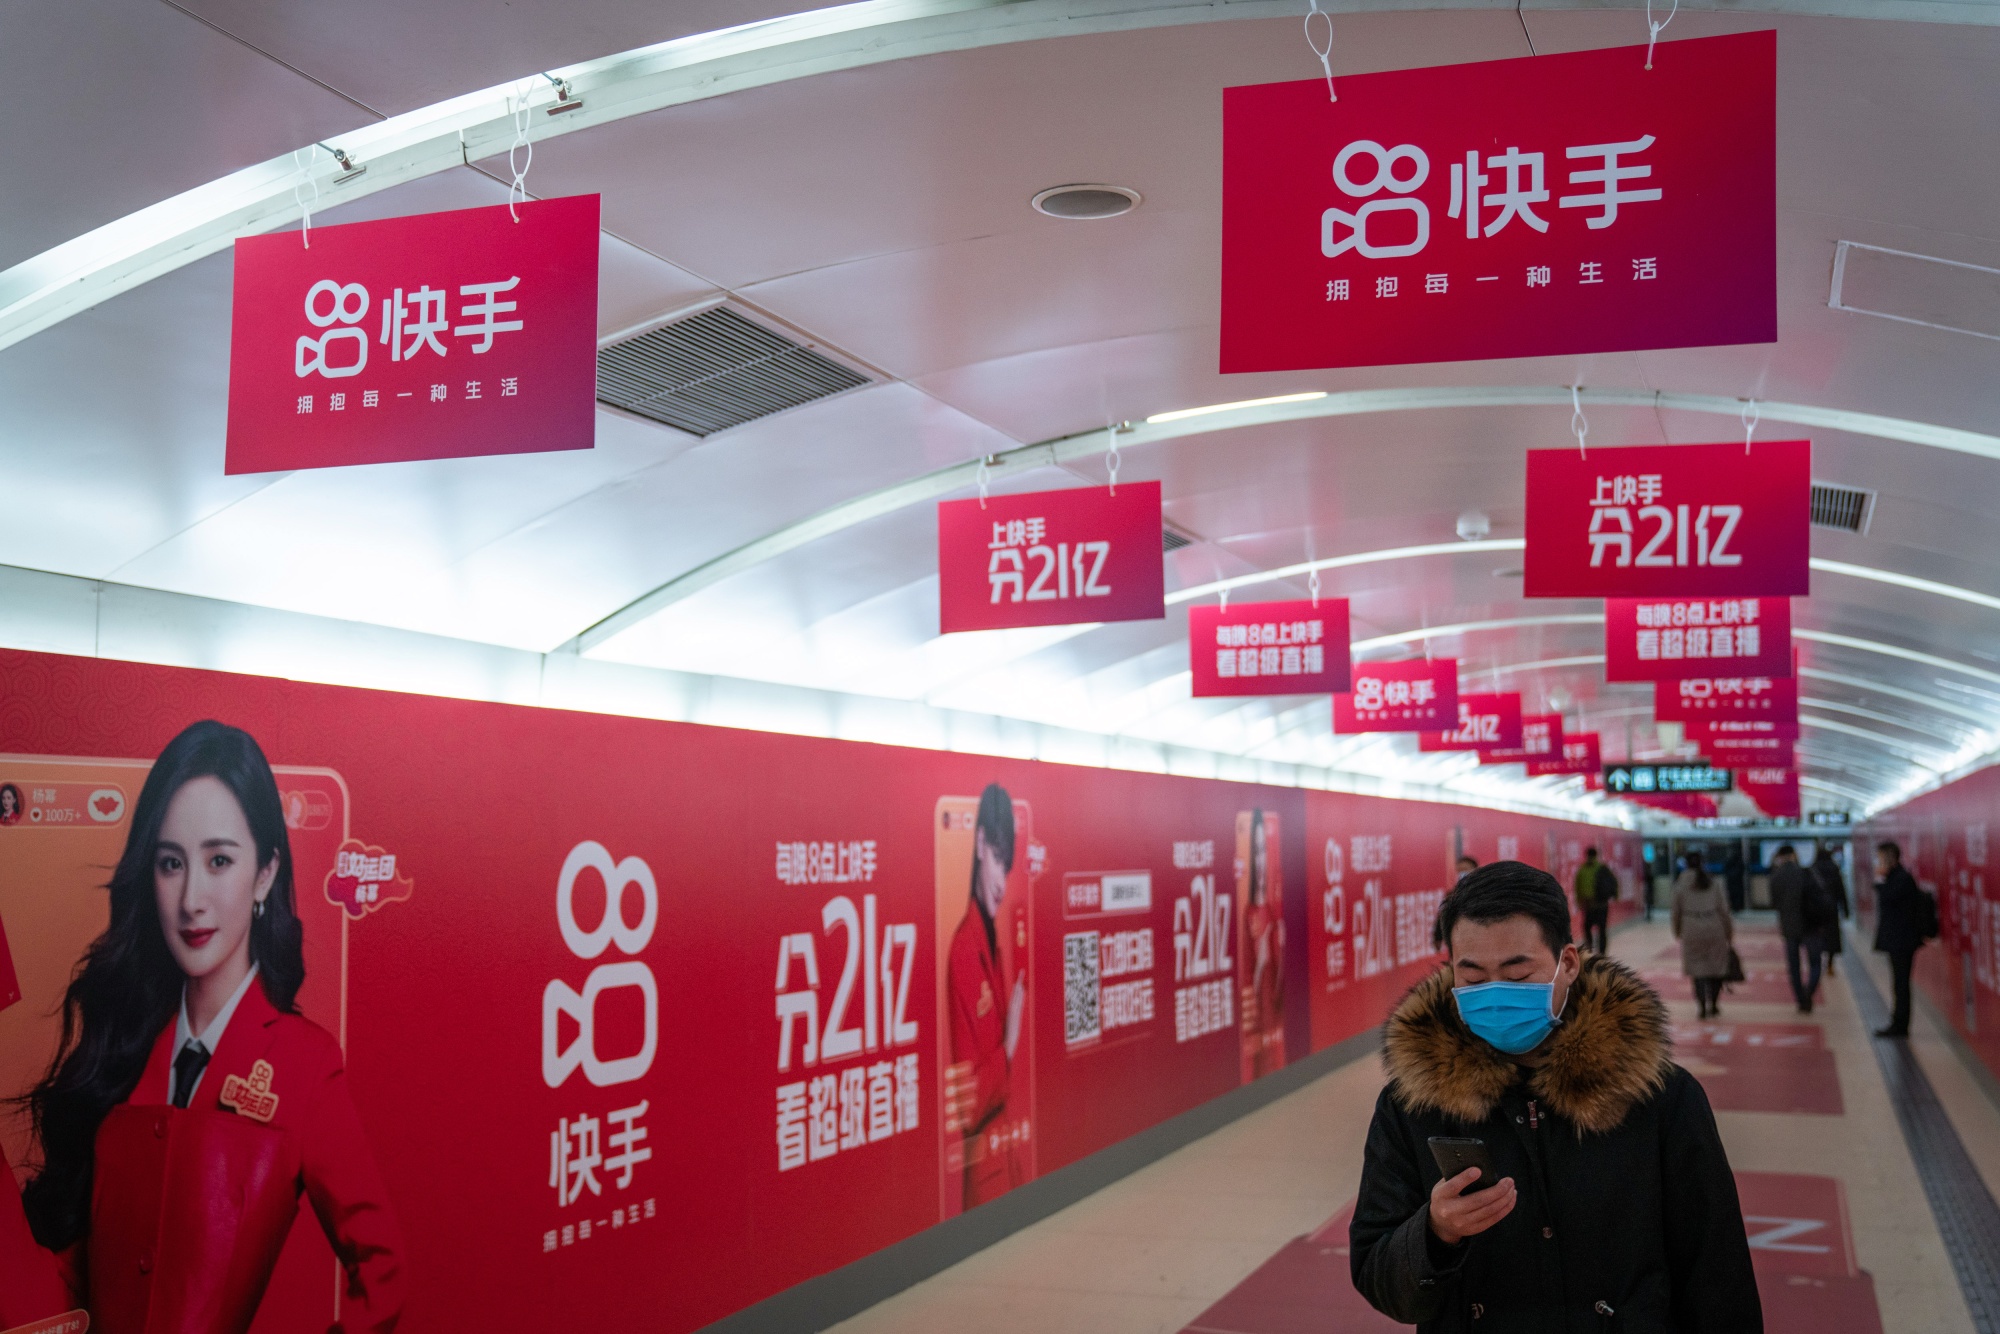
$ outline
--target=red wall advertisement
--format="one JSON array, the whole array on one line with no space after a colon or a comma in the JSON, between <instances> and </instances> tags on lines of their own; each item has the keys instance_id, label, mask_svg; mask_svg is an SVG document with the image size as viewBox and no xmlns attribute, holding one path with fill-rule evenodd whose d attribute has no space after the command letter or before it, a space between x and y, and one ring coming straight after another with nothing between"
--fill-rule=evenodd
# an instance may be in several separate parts
<instances>
[{"instance_id":1,"label":"red wall advertisement","mask_svg":"<svg viewBox=\"0 0 2000 1334\"><path fill-rule=\"evenodd\" d=\"M308 244L291 232L238 239L235 252L225 472L229 474L594 447L599 198L588 195L516 204L481 208L314 228Z\"/></svg>"},{"instance_id":2,"label":"red wall advertisement","mask_svg":"<svg viewBox=\"0 0 2000 1334\"><path fill-rule=\"evenodd\" d=\"M1422 733L1418 739L1421 751L1482 750L1517 748L1523 745L1523 717L1519 692L1460 695L1458 702L1458 725L1454 730Z\"/></svg>"},{"instance_id":3,"label":"red wall advertisement","mask_svg":"<svg viewBox=\"0 0 2000 1334\"><path fill-rule=\"evenodd\" d=\"M1199 605L1189 608L1189 645L1194 697L1335 693L1350 689L1349 603L1342 598L1217 606Z\"/></svg>"},{"instance_id":4,"label":"red wall advertisement","mask_svg":"<svg viewBox=\"0 0 2000 1334\"><path fill-rule=\"evenodd\" d=\"M1642 446L1600 450L1552 449L1527 451L1525 597L1708 598L1781 597L1809 592L1810 446L1805 440L1759 443L1750 451L1737 444Z\"/></svg>"},{"instance_id":5,"label":"red wall advertisement","mask_svg":"<svg viewBox=\"0 0 2000 1334\"><path fill-rule=\"evenodd\" d=\"M1340 77L1336 102L1321 78L1224 90L1222 369L1223 373L1445 361L1775 341L1775 33L1766 31L1661 44L1646 71L1647 47L1629 47Z\"/></svg>"},{"instance_id":6,"label":"red wall advertisement","mask_svg":"<svg viewBox=\"0 0 2000 1334\"><path fill-rule=\"evenodd\" d=\"M0 1128L30 1222L68 1264L27 1243L15 1194L0 1191L0 1317L8 1327L80 1306L99 1324L244 1331L595 1327L691 1330L982 1203L1380 1021L1399 990L1422 973L1448 852L1485 813L1454 807L330 687L7 651L0 664L0 916L22 999L0 1010L0 1095L36 1090L59 1052L63 987L107 929L134 944L105 1020L141 1038L78 1161L96 1172L98 1202L66 1215L23 1118ZM248 940L239 1001L182 1107L175 998L224 975L205 952ZM1612 832L1509 816L1494 854L1541 861ZM203 820L236 829L233 853L200 863L227 895L158 850L210 845ZM265 1186L215 1208L180 1174L253 1171Z\"/></svg>"},{"instance_id":7,"label":"red wall advertisement","mask_svg":"<svg viewBox=\"0 0 2000 1334\"><path fill-rule=\"evenodd\" d=\"M1118 488L1079 488L939 503L940 616L942 633L999 628L1162 618L1165 614L1160 484L1146 481Z\"/></svg>"},{"instance_id":8,"label":"red wall advertisement","mask_svg":"<svg viewBox=\"0 0 2000 1334\"><path fill-rule=\"evenodd\" d=\"M1457 858L1465 854L1480 863L1517 859L1550 871L1568 889L1588 847L1596 846L1619 878L1621 901L1635 906L1641 893L1637 840L1617 832L1483 810L1397 802L1358 803L1333 793L1307 792L1305 804L1309 904L1306 960L1313 1050L1321 1049L1378 1023L1407 988L1440 963L1432 935L1438 905L1458 876ZM1613 908L1619 917L1635 908Z\"/></svg>"},{"instance_id":9,"label":"red wall advertisement","mask_svg":"<svg viewBox=\"0 0 2000 1334\"><path fill-rule=\"evenodd\" d=\"M1994 875L1990 831L2000 827L2000 768L1989 767L1923 796L1869 823L1853 840L1847 863L1865 938L1873 929L1873 845L1882 838L1898 842L1904 863L1923 889L1935 895L1943 934L1916 952L1913 976L1916 983L1992 1074L2000 1075L2000 880Z\"/></svg>"},{"instance_id":10,"label":"red wall advertisement","mask_svg":"<svg viewBox=\"0 0 2000 1334\"><path fill-rule=\"evenodd\" d=\"M1789 676L1793 673L1790 598L1731 599L1606 599L1605 670L1608 681L1656 681L1703 675Z\"/></svg>"},{"instance_id":11,"label":"red wall advertisement","mask_svg":"<svg viewBox=\"0 0 2000 1334\"><path fill-rule=\"evenodd\" d=\"M1655 682L1655 719L1691 723L1767 721L1798 726L1798 683L1795 677L1750 676L1699 678Z\"/></svg>"},{"instance_id":12,"label":"red wall advertisement","mask_svg":"<svg viewBox=\"0 0 2000 1334\"><path fill-rule=\"evenodd\" d=\"M1424 731L1443 727L1457 716L1457 663L1456 659L1412 660L1355 664L1352 673L1352 690L1333 695L1334 732L1341 734L1377 731Z\"/></svg>"}]
</instances>

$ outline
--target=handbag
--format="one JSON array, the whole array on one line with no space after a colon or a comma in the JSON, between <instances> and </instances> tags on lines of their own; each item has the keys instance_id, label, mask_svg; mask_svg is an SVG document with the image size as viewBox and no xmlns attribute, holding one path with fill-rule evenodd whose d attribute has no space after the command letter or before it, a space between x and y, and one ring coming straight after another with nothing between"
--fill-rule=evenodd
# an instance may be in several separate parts
<instances>
[{"instance_id":1,"label":"handbag","mask_svg":"<svg viewBox=\"0 0 2000 1334\"><path fill-rule=\"evenodd\" d=\"M1725 983L1738 983L1746 981L1746 976L1739 953L1732 945L1729 950L1727 968L1722 980Z\"/></svg>"}]
</instances>

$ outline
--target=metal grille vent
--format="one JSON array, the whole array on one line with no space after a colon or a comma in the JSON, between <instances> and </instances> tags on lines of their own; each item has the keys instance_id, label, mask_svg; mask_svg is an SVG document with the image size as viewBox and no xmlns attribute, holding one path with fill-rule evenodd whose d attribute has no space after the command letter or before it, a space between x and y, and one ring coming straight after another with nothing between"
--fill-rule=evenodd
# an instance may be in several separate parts
<instances>
[{"instance_id":1,"label":"metal grille vent","mask_svg":"<svg viewBox=\"0 0 2000 1334\"><path fill-rule=\"evenodd\" d=\"M706 436L869 383L867 377L721 306L599 350L597 358L597 396L599 401L698 436Z\"/></svg>"},{"instance_id":2,"label":"metal grille vent","mask_svg":"<svg viewBox=\"0 0 2000 1334\"><path fill-rule=\"evenodd\" d=\"M1865 533L1873 496L1872 492L1817 483L1811 486L1811 524L1817 526L1859 533Z\"/></svg>"},{"instance_id":3,"label":"metal grille vent","mask_svg":"<svg viewBox=\"0 0 2000 1334\"><path fill-rule=\"evenodd\" d=\"M1163 526L1163 552L1170 553L1194 544L1194 538L1170 526Z\"/></svg>"}]
</instances>

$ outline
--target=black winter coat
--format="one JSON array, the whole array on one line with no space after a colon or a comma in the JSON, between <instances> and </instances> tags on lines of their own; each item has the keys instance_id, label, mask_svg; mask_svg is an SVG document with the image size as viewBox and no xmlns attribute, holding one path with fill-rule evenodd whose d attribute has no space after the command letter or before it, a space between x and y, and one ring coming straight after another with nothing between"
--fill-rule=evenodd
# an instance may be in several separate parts
<instances>
[{"instance_id":1,"label":"black winter coat","mask_svg":"<svg viewBox=\"0 0 2000 1334\"><path fill-rule=\"evenodd\" d=\"M1414 987L1387 1024L1384 1048L1390 1079L1375 1108L1350 1236L1353 1282L1375 1308L1428 1334L1709 1334L1758 1334L1763 1320L1734 1181L1705 1095L1694 1078L1669 1060L1665 1009L1652 990L1618 962L1588 957L1543 1066L1530 1072L1471 1035L1457 1015L1447 970ZM1441 1176L1426 1143L1430 1136L1483 1138L1500 1176L1513 1178L1520 1194L1513 1212L1486 1232L1447 1248L1429 1231L1428 1193Z\"/></svg>"},{"instance_id":2,"label":"black winter coat","mask_svg":"<svg viewBox=\"0 0 2000 1334\"><path fill-rule=\"evenodd\" d=\"M1808 927L1805 917L1805 897L1809 872L1796 862L1787 860L1773 865L1769 877L1769 891L1773 906L1777 912L1781 935L1788 940L1799 940L1806 936Z\"/></svg>"},{"instance_id":3,"label":"black winter coat","mask_svg":"<svg viewBox=\"0 0 2000 1334\"><path fill-rule=\"evenodd\" d=\"M1874 949L1890 953L1913 952L1925 943L1922 931L1923 920L1920 897L1924 892L1906 868L1899 863L1891 869L1887 877L1875 885L1877 925Z\"/></svg>"}]
</instances>

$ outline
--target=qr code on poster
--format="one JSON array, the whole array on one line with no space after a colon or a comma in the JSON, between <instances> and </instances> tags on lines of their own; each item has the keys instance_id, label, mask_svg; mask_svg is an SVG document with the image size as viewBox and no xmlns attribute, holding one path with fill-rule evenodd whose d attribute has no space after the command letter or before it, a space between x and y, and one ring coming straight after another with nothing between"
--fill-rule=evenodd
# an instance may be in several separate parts
<instances>
[{"instance_id":1,"label":"qr code on poster","mask_svg":"<svg viewBox=\"0 0 2000 1334\"><path fill-rule=\"evenodd\" d=\"M1098 932L1083 932L1064 935L1064 1010L1066 1042L1072 1045L1100 1038L1102 1031L1100 980L1100 937Z\"/></svg>"}]
</instances>

